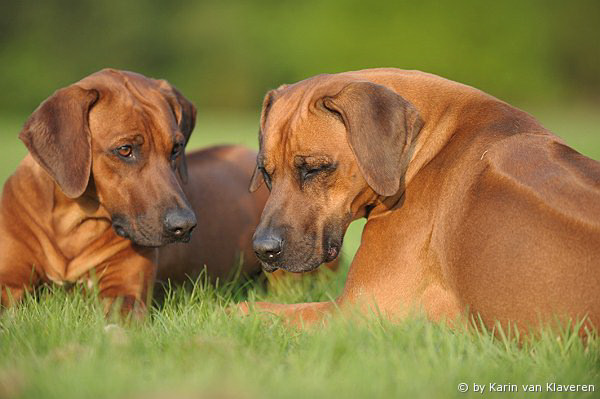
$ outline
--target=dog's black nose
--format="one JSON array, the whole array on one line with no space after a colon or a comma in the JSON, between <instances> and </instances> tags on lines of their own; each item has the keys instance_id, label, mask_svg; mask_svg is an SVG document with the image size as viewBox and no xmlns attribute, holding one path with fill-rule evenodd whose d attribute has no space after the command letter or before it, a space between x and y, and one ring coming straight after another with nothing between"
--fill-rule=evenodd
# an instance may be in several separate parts
<instances>
[{"instance_id":1,"label":"dog's black nose","mask_svg":"<svg viewBox=\"0 0 600 399\"><path fill-rule=\"evenodd\" d=\"M164 225L166 232L174 237L175 239L182 240L189 238L189 234L197 224L197 221L195 215L191 210L182 208L167 211L164 221Z\"/></svg>"},{"instance_id":2,"label":"dog's black nose","mask_svg":"<svg viewBox=\"0 0 600 399\"><path fill-rule=\"evenodd\" d=\"M280 256L282 252L283 240L279 237L270 234L263 236L259 237L255 237L253 242L253 246L255 253L259 259L267 263L271 263L277 260Z\"/></svg>"}]
</instances>

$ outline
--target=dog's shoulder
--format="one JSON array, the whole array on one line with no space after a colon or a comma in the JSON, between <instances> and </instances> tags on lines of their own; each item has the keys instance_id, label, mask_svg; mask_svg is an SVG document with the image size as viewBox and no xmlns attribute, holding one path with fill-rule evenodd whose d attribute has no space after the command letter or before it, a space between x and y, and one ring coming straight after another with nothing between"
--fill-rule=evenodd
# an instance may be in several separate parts
<instances>
[{"instance_id":1,"label":"dog's shoulder","mask_svg":"<svg viewBox=\"0 0 600 399\"><path fill-rule=\"evenodd\" d=\"M600 163L581 154L568 146L559 138L549 133L525 133L511 136L497 143L482 153L480 160L486 163L485 171L482 176L488 183L496 185L505 193L516 193L518 198L526 198L537 206L541 210L557 213L571 220L591 224L600 230Z\"/></svg>"},{"instance_id":2,"label":"dog's shoulder","mask_svg":"<svg viewBox=\"0 0 600 399\"><path fill-rule=\"evenodd\" d=\"M14 200L30 204L37 208L44 207L45 204L52 204L52 195L54 191L54 182L45 170L28 154L21 162L13 174L6 181L3 188L3 198Z\"/></svg>"}]
</instances>

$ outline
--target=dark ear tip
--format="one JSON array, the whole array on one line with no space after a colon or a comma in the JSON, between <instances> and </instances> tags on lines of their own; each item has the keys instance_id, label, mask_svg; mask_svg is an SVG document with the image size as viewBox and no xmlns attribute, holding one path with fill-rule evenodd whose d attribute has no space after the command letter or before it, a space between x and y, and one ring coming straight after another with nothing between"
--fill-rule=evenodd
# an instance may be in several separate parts
<instances>
[{"instance_id":1,"label":"dark ear tip","mask_svg":"<svg viewBox=\"0 0 600 399\"><path fill-rule=\"evenodd\" d=\"M398 189L393 190L393 189L391 190L375 190L378 195L385 197L390 197L395 195L398 191Z\"/></svg>"},{"instance_id":2,"label":"dark ear tip","mask_svg":"<svg viewBox=\"0 0 600 399\"><path fill-rule=\"evenodd\" d=\"M71 199L76 199L80 197L84 194L85 190L67 190L63 188L62 190L65 195L66 196Z\"/></svg>"},{"instance_id":3,"label":"dark ear tip","mask_svg":"<svg viewBox=\"0 0 600 399\"><path fill-rule=\"evenodd\" d=\"M75 199L81 197L86 191L88 187L89 183L89 178L82 180L84 179L78 180L80 179L71 180L65 179L61 182L56 181L64 195L71 199Z\"/></svg>"},{"instance_id":4,"label":"dark ear tip","mask_svg":"<svg viewBox=\"0 0 600 399\"><path fill-rule=\"evenodd\" d=\"M392 182L394 183L388 182L383 184L370 181L366 181L369 185L377 194L381 196L388 197L396 195L400 189L400 182L398 181ZM372 179L367 179L370 180Z\"/></svg>"},{"instance_id":5,"label":"dark ear tip","mask_svg":"<svg viewBox=\"0 0 600 399\"><path fill-rule=\"evenodd\" d=\"M251 181L249 188L248 186L248 190L250 193L254 193L255 192L259 189L262 184L262 180L258 180L258 182L254 181Z\"/></svg>"}]
</instances>

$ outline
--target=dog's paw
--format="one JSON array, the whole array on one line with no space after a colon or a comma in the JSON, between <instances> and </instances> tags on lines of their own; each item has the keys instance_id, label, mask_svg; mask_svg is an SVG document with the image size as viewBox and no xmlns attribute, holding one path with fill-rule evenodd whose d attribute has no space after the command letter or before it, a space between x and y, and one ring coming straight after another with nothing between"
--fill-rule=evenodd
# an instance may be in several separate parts
<instances>
[{"instance_id":1,"label":"dog's paw","mask_svg":"<svg viewBox=\"0 0 600 399\"><path fill-rule=\"evenodd\" d=\"M104 304L104 313L107 320L130 322L132 321L139 322L145 320L147 313L147 309L145 303L132 295L125 295L127 296L113 297L107 297L103 298Z\"/></svg>"},{"instance_id":2,"label":"dog's paw","mask_svg":"<svg viewBox=\"0 0 600 399\"><path fill-rule=\"evenodd\" d=\"M250 314L251 308L248 302L240 302L240 303L232 305L226 308L226 313L230 315L239 316L246 316Z\"/></svg>"},{"instance_id":3,"label":"dog's paw","mask_svg":"<svg viewBox=\"0 0 600 399\"><path fill-rule=\"evenodd\" d=\"M129 342L129 338L126 330L122 327L117 324L113 324L111 323L104 326L104 332L107 336L110 342L116 345L124 345Z\"/></svg>"}]
</instances>

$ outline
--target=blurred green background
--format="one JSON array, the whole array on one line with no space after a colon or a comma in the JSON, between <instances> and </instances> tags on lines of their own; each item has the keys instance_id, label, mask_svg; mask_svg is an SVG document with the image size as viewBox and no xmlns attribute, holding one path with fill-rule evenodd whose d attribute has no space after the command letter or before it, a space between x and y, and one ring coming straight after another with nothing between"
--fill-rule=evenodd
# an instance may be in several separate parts
<instances>
[{"instance_id":1,"label":"blurred green background","mask_svg":"<svg viewBox=\"0 0 600 399\"><path fill-rule=\"evenodd\" d=\"M238 142L256 147L257 114L264 94L268 89L317 74L383 66L424 70L477 87L530 112L582 153L600 159L600 149L598 105L600 100L600 1L477 1L459 0L450 2L400 1L278 1L108 0L85 1L73 0L23 1L1 1L0 10L0 184L11 172L26 151L16 137L26 117L53 91L104 67L112 67L136 71L152 77L167 78L199 107L198 127L191 146L200 146L220 142Z\"/></svg>"}]
</instances>

